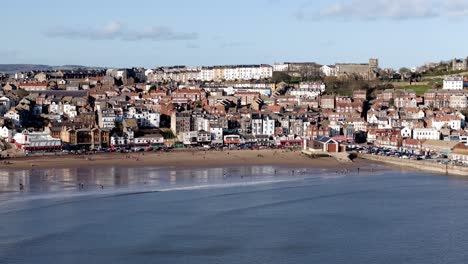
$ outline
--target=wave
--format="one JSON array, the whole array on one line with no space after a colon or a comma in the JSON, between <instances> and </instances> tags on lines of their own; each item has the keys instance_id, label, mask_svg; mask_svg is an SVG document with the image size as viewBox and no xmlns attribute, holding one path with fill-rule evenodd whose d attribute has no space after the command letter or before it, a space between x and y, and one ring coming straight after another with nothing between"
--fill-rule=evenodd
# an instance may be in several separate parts
<instances>
[{"instance_id":1,"label":"wave","mask_svg":"<svg viewBox=\"0 0 468 264\"><path fill-rule=\"evenodd\" d=\"M185 191L208 189L219 189L273 184L287 182L299 181L303 179L296 178L292 179L282 179L264 180L245 182L213 183L196 185L178 186L168 187L170 186L140 186L131 188L121 189L110 188L88 191L65 192L34 194L28 194L22 195L21 193L16 196L0 202L0 215L32 210L42 209L75 203L79 203L97 199L106 199L125 196L141 195L162 192ZM53 201L50 203L42 206L30 207L18 209L24 203L30 202L32 201Z\"/></svg>"}]
</instances>

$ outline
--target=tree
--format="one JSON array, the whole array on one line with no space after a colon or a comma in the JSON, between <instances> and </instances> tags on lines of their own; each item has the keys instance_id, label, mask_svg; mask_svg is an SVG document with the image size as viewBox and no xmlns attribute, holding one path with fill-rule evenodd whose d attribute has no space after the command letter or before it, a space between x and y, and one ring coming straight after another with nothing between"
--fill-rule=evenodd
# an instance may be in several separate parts
<instances>
[{"instance_id":1,"label":"tree","mask_svg":"<svg viewBox=\"0 0 468 264\"><path fill-rule=\"evenodd\" d=\"M157 86L153 84L150 88L148 92L151 92L157 90Z\"/></svg>"},{"instance_id":2,"label":"tree","mask_svg":"<svg viewBox=\"0 0 468 264\"><path fill-rule=\"evenodd\" d=\"M411 70L405 67L403 67L399 69L399 73L402 74L407 74L411 72Z\"/></svg>"},{"instance_id":3,"label":"tree","mask_svg":"<svg viewBox=\"0 0 468 264\"><path fill-rule=\"evenodd\" d=\"M21 100L25 97L29 95L29 92L23 89L18 89L16 94L18 94L16 95L20 98L18 99Z\"/></svg>"},{"instance_id":4,"label":"tree","mask_svg":"<svg viewBox=\"0 0 468 264\"><path fill-rule=\"evenodd\" d=\"M276 83L282 82L286 82L286 83L290 82L291 78L292 77L288 74L284 72L273 72L272 81Z\"/></svg>"}]
</instances>

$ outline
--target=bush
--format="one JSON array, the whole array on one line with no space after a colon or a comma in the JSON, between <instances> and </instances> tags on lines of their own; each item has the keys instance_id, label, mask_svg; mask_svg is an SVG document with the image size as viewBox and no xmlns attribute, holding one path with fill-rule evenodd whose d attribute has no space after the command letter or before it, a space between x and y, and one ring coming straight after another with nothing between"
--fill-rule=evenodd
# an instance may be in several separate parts
<instances>
[{"instance_id":1,"label":"bush","mask_svg":"<svg viewBox=\"0 0 468 264\"><path fill-rule=\"evenodd\" d=\"M356 153L350 153L348 156L348 157L350 160L354 160L354 159L358 158L358 154Z\"/></svg>"}]
</instances>

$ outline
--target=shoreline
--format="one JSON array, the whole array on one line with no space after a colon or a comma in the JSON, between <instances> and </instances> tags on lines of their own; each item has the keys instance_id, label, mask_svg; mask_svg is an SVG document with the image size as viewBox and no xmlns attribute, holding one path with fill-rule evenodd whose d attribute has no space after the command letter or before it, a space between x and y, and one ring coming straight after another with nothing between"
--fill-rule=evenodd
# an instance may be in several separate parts
<instances>
[{"instance_id":1,"label":"shoreline","mask_svg":"<svg viewBox=\"0 0 468 264\"><path fill-rule=\"evenodd\" d=\"M358 156L363 159L375 162L379 162L388 165L395 165L405 169L409 169L431 173L441 174L445 175L464 176L468 176L468 167L463 167L450 164L438 164L438 163L421 160L416 160L402 159L390 157L380 156L365 154L359 154Z\"/></svg>"},{"instance_id":2,"label":"shoreline","mask_svg":"<svg viewBox=\"0 0 468 264\"><path fill-rule=\"evenodd\" d=\"M276 165L281 166L292 167L355 168L368 165L359 161L343 163L332 157L310 158L298 151L264 150L243 150L221 151L192 151L157 152L115 153L105 153L86 155L33 156L7 159L10 164L0 163L0 169L18 169L28 170L32 169L65 168L72 168L88 166L99 167L148 167L152 166L159 167L214 167L237 166L272 166Z\"/></svg>"}]
</instances>

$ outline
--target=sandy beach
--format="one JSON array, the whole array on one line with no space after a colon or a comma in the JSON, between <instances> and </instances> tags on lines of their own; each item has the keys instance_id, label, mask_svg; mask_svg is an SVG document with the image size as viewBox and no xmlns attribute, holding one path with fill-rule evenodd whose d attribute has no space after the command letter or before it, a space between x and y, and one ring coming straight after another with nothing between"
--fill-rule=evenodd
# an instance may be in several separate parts
<instances>
[{"instance_id":1,"label":"sandy beach","mask_svg":"<svg viewBox=\"0 0 468 264\"><path fill-rule=\"evenodd\" d=\"M128 153L108 153L89 155L71 155L49 156L34 156L8 159L8 164L4 163L0 163L0 169L20 169L43 168L67 168L87 166L127 166L131 167L140 166L162 166L166 167L170 166L181 167L216 167L235 166L272 165L296 167L331 167L348 168L365 165L362 160L346 163L342 163L331 157L311 158L298 151L266 150L246 150L224 151L194 151L190 150L180 151L169 152L150 152Z\"/></svg>"}]
</instances>

